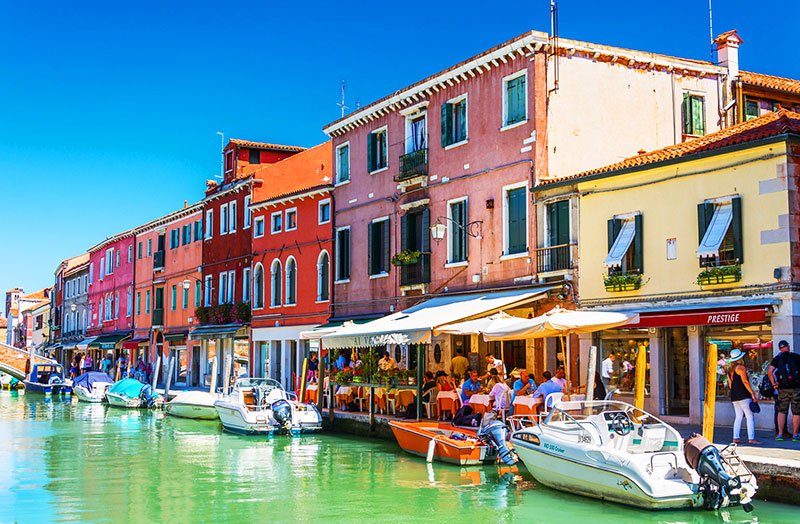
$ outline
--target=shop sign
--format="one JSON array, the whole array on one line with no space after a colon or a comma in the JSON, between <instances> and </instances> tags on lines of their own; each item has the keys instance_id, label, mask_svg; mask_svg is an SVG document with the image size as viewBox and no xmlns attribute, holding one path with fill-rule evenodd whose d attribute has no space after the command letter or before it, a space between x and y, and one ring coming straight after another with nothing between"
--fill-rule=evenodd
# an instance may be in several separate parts
<instances>
[{"instance_id":1,"label":"shop sign","mask_svg":"<svg viewBox=\"0 0 800 524\"><path fill-rule=\"evenodd\" d=\"M765 323L767 319L767 308L760 307L731 310L720 310L714 311L661 313L649 314L645 312L640 313L640 323L625 327L674 327L696 325L731 325Z\"/></svg>"}]
</instances>

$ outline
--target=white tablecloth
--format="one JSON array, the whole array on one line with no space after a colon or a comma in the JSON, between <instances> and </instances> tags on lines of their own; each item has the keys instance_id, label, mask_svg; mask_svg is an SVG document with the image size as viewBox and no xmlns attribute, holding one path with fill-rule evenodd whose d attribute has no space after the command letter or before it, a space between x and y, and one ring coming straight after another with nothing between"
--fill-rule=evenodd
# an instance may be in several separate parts
<instances>
[{"instance_id":1,"label":"white tablecloth","mask_svg":"<svg viewBox=\"0 0 800 524\"><path fill-rule=\"evenodd\" d=\"M534 407L537 403L538 404L544 403L542 397L522 396L517 396L514 400L513 405L524 405L530 408Z\"/></svg>"},{"instance_id":2,"label":"white tablecloth","mask_svg":"<svg viewBox=\"0 0 800 524\"><path fill-rule=\"evenodd\" d=\"M481 394L475 394L469 397L469 404L482 404L488 407L490 404L491 397L489 395Z\"/></svg>"}]
</instances>

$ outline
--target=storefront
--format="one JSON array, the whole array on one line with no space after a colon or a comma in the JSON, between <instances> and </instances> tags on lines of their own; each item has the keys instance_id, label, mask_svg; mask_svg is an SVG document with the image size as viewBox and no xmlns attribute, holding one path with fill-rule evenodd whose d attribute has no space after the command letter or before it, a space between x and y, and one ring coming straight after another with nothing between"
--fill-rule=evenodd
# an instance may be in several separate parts
<instances>
[{"instance_id":1,"label":"storefront","mask_svg":"<svg viewBox=\"0 0 800 524\"><path fill-rule=\"evenodd\" d=\"M295 391L298 386L304 360L310 355L310 341L302 338L301 333L313 330L318 325L279 326L266 328L262 327L252 329L254 346L252 362L254 376L271 378L280 382L287 391ZM243 365L247 365L247 353L245 347L245 352Z\"/></svg>"},{"instance_id":2,"label":"storefront","mask_svg":"<svg viewBox=\"0 0 800 524\"><path fill-rule=\"evenodd\" d=\"M228 377L231 385L237 376L249 375L248 357L249 353L250 327L245 325L231 324L233 325L211 325L203 326L193 329L189 335L193 342L191 346L192 356L188 358L188 336L182 350L182 354L176 353L176 363L175 367L179 373L183 373L178 363L186 354L187 376L189 367L193 369L191 378L187 378L193 386L207 387L211 385L214 368L214 362L217 361L217 387L223 387L225 375L226 361L230 361L228 372ZM194 365L195 354L198 358Z\"/></svg>"}]
</instances>

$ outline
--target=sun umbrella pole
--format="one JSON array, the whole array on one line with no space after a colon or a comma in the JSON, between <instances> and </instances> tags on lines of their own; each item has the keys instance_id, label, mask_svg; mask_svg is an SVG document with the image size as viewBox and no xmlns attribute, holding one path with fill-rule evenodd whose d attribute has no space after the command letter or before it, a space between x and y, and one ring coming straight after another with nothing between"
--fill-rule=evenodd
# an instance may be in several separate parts
<instances>
[{"instance_id":1,"label":"sun umbrella pole","mask_svg":"<svg viewBox=\"0 0 800 524\"><path fill-rule=\"evenodd\" d=\"M706 372L705 395L703 407L702 433L705 438L713 443L715 416L716 386L717 382L718 350L718 344L709 344L706 359Z\"/></svg>"},{"instance_id":2,"label":"sun umbrella pole","mask_svg":"<svg viewBox=\"0 0 800 524\"><path fill-rule=\"evenodd\" d=\"M637 353L635 372L634 406L640 410L644 410L645 385L646 359L647 349L645 345L639 345Z\"/></svg>"},{"instance_id":3,"label":"sun umbrella pole","mask_svg":"<svg viewBox=\"0 0 800 524\"><path fill-rule=\"evenodd\" d=\"M152 381L152 388L155 389L157 384L160 370L161 366L161 356L158 356L153 374Z\"/></svg>"}]
</instances>

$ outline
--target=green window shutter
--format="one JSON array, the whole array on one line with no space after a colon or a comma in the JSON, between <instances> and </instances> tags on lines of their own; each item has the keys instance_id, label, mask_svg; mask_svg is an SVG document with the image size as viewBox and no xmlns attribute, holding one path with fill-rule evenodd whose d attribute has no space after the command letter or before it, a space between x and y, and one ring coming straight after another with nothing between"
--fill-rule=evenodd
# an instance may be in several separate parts
<instances>
[{"instance_id":1,"label":"green window shutter","mask_svg":"<svg viewBox=\"0 0 800 524\"><path fill-rule=\"evenodd\" d=\"M610 252L617 237L621 229L622 221L618 219L609 219L607 223L607 233L608 231L607 241L608 251Z\"/></svg>"},{"instance_id":2,"label":"green window shutter","mask_svg":"<svg viewBox=\"0 0 800 524\"><path fill-rule=\"evenodd\" d=\"M444 103L441 107L441 144L443 148L453 143L452 140L452 120L453 122L452 114L453 110L452 105L448 103Z\"/></svg>"},{"instance_id":3,"label":"green window shutter","mask_svg":"<svg viewBox=\"0 0 800 524\"><path fill-rule=\"evenodd\" d=\"M508 191L507 195L508 203L508 254L513 254L525 251L527 246L526 237L526 231L525 188L519 188Z\"/></svg>"},{"instance_id":4,"label":"green window shutter","mask_svg":"<svg viewBox=\"0 0 800 524\"><path fill-rule=\"evenodd\" d=\"M738 261L739 265L743 263L743 233L742 210L741 197L732 197L732 219L731 226L734 242L734 256Z\"/></svg>"},{"instance_id":5,"label":"green window shutter","mask_svg":"<svg viewBox=\"0 0 800 524\"><path fill-rule=\"evenodd\" d=\"M697 243L698 247L702 241L709 226L714 213L714 205L706 202L698 204L698 239Z\"/></svg>"},{"instance_id":6,"label":"green window shutter","mask_svg":"<svg viewBox=\"0 0 800 524\"><path fill-rule=\"evenodd\" d=\"M421 214L421 230L420 235L421 239L420 244L421 248L420 250L424 253L428 253L431 251L430 242L430 209L426 207L423 210Z\"/></svg>"},{"instance_id":7,"label":"green window shutter","mask_svg":"<svg viewBox=\"0 0 800 524\"><path fill-rule=\"evenodd\" d=\"M516 121L520 121L525 120L526 116L526 109L525 105L526 99L526 77L522 76L517 78L516 97L516 103L517 117Z\"/></svg>"},{"instance_id":8,"label":"green window shutter","mask_svg":"<svg viewBox=\"0 0 800 524\"><path fill-rule=\"evenodd\" d=\"M555 211L555 236L553 245L562 245L570 243L569 200L565 200L553 204Z\"/></svg>"},{"instance_id":9,"label":"green window shutter","mask_svg":"<svg viewBox=\"0 0 800 524\"><path fill-rule=\"evenodd\" d=\"M459 115L458 122L459 125L457 141L462 141L467 139L467 99L463 99L458 106L458 111Z\"/></svg>"},{"instance_id":10,"label":"green window shutter","mask_svg":"<svg viewBox=\"0 0 800 524\"><path fill-rule=\"evenodd\" d=\"M374 246L374 227L375 223L369 223L368 226L368 261L367 259L368 273L369 275L373 275L377 273L374 266L375 262L375 257L373 256Z\"/></svg>"},{"instance_id":11,"label":"green window shutter","mask_svg":"<svg viewBox=\"0 0 800 524\"><path fill-rule=\"evenodd\" d=\"M635 216L635 232L633 249L634 249L634 269L643 274L643 215L639 214Z\"/></svg>"},{"instance_id":12,"label":"green window shutter","mask_svg":"<svg viewBox=\"0 0 800 524\"><path fill-rule=\"evenodd\" d=\"M751 100L746 98L745 105L745 120L748 120L759 117L759 103L755 100Z\"/></svg>"},{"instance_id":13,"label":"green window shutter","mask_svg":"<svg viewBox=\"0 0 800 524\"><path fill-rule=\"evenodd\" d=\"M691 115L690 96L688 93L684 93L683 98L682 110L683 130L684 134L691 134Z\"/></svg>"},{"instance_id":14,"label":"green window shutter","mask_svg":"<svg viewBox=\"0 0 800 524\"><path fill-rule=\"evenodd\" d=\"M704 107L704 97L695 96L691 97L692 127L693 134L700 135L704 135L705 131L704 118L705 114Z\"/></svg>"},{"instance_id":15,"label":"green window shutter","mask_svg":"<svg viewBox=\"0 0 800 524\"><path fill-rule=\"evenodd\" d=\"M367 156L368 172L376 171L376 137L374 133L370 133L367 137Z\"/></svg>"},{"instance_id":16,"label":"green window shutter","mask_svg":"<svg viewBox=\"0 0 800 524\"><path fill-rule=\"evenodd\" d=\"M390 248L391 250L390 239L390 220L386 220L382 222L383 238L382 255L381 259L380 270L384 272L388 272L389 270Z\"/></svg>"},{"instance_id":17,"label":"green window shutter","mask_svg":"<svg viewBox=\"0 0 800 524\"><path fill-rule=\"evenodd\" d=\"M408 228L409 216L410 215L406 214L401 217L401 245L400 247L401 251L408 249Z\"/></svg>"}]
</instances>

